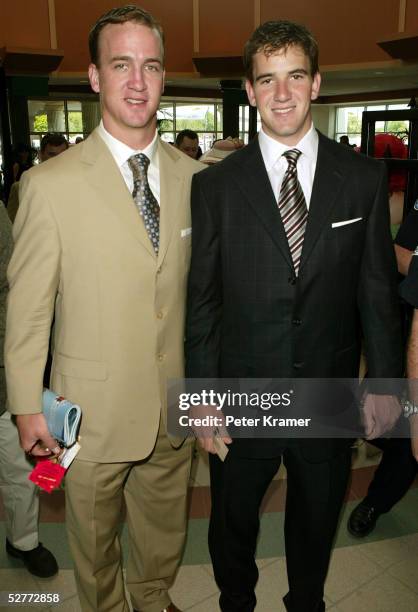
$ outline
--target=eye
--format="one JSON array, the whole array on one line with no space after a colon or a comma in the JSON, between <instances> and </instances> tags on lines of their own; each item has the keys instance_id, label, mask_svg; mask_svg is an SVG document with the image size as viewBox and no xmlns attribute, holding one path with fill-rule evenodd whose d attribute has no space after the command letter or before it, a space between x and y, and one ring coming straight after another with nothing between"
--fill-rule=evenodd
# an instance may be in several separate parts
<instances>
[{"instance_id":1,"label":"eye","mask_svg":"<svg viewBox=\"0 0 418 612\"><path fill-rule=\"evenodd\" d=\"M260 82L262 85L265 84L267 85L271 83L272 81L273 80L269 77L262 79Z\"/></svg>"},{"instance_id":2,"label":"eye","mask_svg":"<svg viewBox=\"0 0 418 612\"><path fill-rule=\"evenodd\" d=\"M125 71L123 70L127 69L127 64L121 63L119 63L114 65L114 69L120 71Z\"/></svg>"},{"instance_id":3,"label":"eye","mask_svg":"<svg viewBox=\"0 0 418 612\"><path fill-rule=\"evenodd\" d=\"M160 65L158 64L146 64L145 68L146 68L147 71L154 72L160 72Z\"/></svg>"},{"instance_id":4,"label":"eye","mask_svg":"<svg viewBox=\"0 0 418 612\"><path fill-rule=\"evenodd\" d=\"M299 80L303 79L305 75L296 73L292 75L293 80Z\"/></svg>"}]
</instances>

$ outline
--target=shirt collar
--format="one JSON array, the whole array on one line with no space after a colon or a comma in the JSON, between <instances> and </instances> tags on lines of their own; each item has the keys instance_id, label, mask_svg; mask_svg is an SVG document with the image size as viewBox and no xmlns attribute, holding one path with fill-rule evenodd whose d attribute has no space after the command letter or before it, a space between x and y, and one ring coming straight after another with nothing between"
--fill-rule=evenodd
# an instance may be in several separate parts
<instances>
[{"instance_id":1,"label":"shirt collar","mask_svg":"<svg viewBox=\"0 0 418 612\"><path fill-rule=\"evenodd\" d=\"M297 144L291 147L283 144L266 134L262 128L258 134L259 144L267 172L269 172L277 161L285 151L296 148L301 151L301 153L307 157L310 162L315 163L317 158L318 146L318 134L312 122L309 130Z\"/></svg>"},{"instance_id":2,"label":"shirt collar","mask_svg":"<svg viewBox=\"0 0 418 612\"><path fill-rule=\"evenodd\" d=\"M143 152L149 159L151 163L157 164L157 144L158 132L156 131L153 140L142 150L135 150L124 143L117 139L106 130L103 124L103 120L101 120L98 128L100 135L110 150L118 166L121 167L132 155Z\"/></svg>"}]
</instances>

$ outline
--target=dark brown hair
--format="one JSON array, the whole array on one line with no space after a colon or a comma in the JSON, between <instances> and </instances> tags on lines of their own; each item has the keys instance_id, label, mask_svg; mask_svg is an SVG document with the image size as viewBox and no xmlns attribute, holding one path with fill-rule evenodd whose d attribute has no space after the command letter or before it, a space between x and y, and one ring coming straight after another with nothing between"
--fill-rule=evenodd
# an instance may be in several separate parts
<instances>
[{"instance_id":1,"label":"dark brown hair","mask_svg":"<svg viewBox=\"0 0 418 612\"><path fill-rule=\"evenodd\" d=\"M91 62L99 68L99 43L100 33L107 24L122 24L128 22L134 22L146 26L155 32L159 38L161 43L161 49L163 64L164 62L164 36L162 28L152 15L143 9L135 5L128 5L120 7L114 8L109 11L100 17L93 26L89 34L89 47Z\"/></svg>"},{"instance_id":2,"label":"dark brown hair","mask_svg":"<svg viewBox=\"0 0 418 612\"><path fill-rule=\"evenodd\" d=\"M69 145L67 140L63 134L59 133L47 133L42 139L40 145L40 151L43 153L48 145L52 146L57 147L65 145L67 149Z\"/></svg>"},{"instance_id":3,"label":"dark brown hair","mask_svg":"<svg viewBox=\"0 0 418 612\"><path fill-rule=\"evenodd\" d=\"M286 51L289 47L294 46L300 47L309 59L311 76L313 77L319 70L318 61L318 46L317 42L309 30L304 26L288 21L280 20L282 21L268 21L261 25L255 30L250 38L245 45L243 58L246 77L251 83L253 80L253 61L255 54L261 51L267 56L275 53L279 51Z\"/></svg>"},{"instance_id":4,"label":"dark brown hair","mask_svg":"<svg viewBox=\"0 0 418 612\"><path fill-rule=\"evenodd\" d=\"M177 134L175 142L176 146L180 146L180 145L186 137L190 139L191 140L198 140L199 137L197 133L193 130L188 129L184 129Z\"/></svg>"}]
</instances>

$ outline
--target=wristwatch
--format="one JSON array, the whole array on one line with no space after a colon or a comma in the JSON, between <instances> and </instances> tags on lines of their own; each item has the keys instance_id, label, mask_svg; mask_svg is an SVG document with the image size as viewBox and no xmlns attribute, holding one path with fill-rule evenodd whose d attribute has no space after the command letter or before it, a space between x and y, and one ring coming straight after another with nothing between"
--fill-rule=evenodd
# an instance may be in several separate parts
<instances>
[{"instance_id":1,"label":"wristwatch","mask_svg":"<svg viewBox=\"0 0 418 612\"><path fill-rule=\"evenodd\" d=\"M418 414L418 405L408 400L405 400L403 404L403 408L404 418L408 418L416 414Z\"/></svg>"}]
</instances>

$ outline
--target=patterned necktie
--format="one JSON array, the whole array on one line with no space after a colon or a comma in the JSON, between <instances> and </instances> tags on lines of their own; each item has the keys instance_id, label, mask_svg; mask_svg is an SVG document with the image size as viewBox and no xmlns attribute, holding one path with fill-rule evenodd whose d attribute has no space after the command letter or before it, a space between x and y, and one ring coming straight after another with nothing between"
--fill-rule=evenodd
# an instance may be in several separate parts
<instances>
[{"instance_id":1,"label":"patterned necktie","mask_svg":"<svg viewBox=\"0 0 418 612\"><path fill-rule=\"evenodd\" d=\"M282 154L288 162L288 167L284 176L279 196L278 205L288 242L293 262L296 275L298 275L304 236L307 222L308 212L304 195L298 179L296 163L301 153L298 149L291 149Z\"/></svg>"},{"instance_id":2,"label":"patterned necktie","mask_svg":"<svg viewBox=\"0 0 418 612\"><path fill-rule=\"evenodd\" d=\"M142 218L147 232L153 246L156 254L158 254L159 246L159 222L160 208L157 201L152 192L148 183L147 172L150 161L148 157L142 153L130 156L128 163L133 175L133 182L134 186L132 195L134 200L138 207L139 212Z\"/></svg>"}]
</instances>

